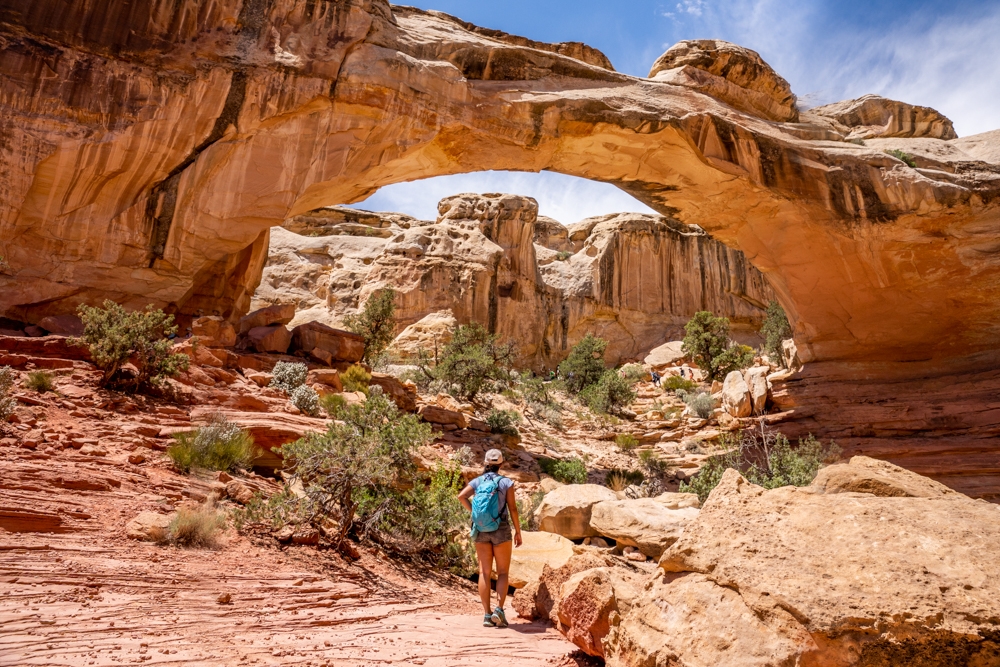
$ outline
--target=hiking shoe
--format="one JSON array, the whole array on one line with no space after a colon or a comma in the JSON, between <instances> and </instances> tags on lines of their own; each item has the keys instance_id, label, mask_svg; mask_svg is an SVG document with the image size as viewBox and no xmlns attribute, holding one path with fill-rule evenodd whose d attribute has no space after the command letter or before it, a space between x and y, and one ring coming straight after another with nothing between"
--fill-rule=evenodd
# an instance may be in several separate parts
<instances>
[{"instance_id":1,"label":"hiking shoe","mask_svg":"<svg viewBox=\"0 0 1000 667\"><path fill-rule=\"evenodd\" d=\"M499 628L504 628L508 627L508 623L506 618L505 613L502 607L496 607L491 617L491 620L494 625Z\"/></svg>"},{"instance_id":2,"label":"hiking shoe","mask_svg":"<svg viewBox=\"0 0 1000 667\"><path fill-rule=\"evenodd\" d=\"M484 614L483 627L496 627L496 624L494 620L495 616L488 614Z\"/></svg>"}]
</instances>

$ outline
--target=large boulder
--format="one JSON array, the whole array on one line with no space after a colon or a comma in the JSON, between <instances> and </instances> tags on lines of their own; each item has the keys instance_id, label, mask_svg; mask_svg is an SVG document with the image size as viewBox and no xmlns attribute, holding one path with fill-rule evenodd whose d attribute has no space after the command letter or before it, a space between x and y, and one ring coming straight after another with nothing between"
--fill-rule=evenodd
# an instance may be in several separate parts
<instances>
[{"instance_id":1,"label":"large boulder","mask_svg":"<svg viewBox=\"0 0 1000 667\"><path fill-rule=\"evenodd\" d=\"M734 370L727 375L724 381L722 391L722 407L731 416L739 418L747 417L752 414L753 403L750 394L750 389L741 371Z\"/></svg>"},{"instance_id":2,"label":"large boulder","mask_svg":"<svg viewBox=\"0 0 1000 667\"><path fill-rule=\"evenodd\" d=\"M141 541L161 541L166 538L168 529L174 515L165 515L150 511L143 511L126 524L125 531L128 538Z\"/></svg>"},{"instance_id":3,"label":"large boulder","mask_svg":"<svg viewBox=\"0 0 1000 667\"><path fill-rule=\"evenodd\" d=\"M952 121L934 109L892 100L876 95L866 95L856 99L843 101L811 109L810 113L830 118L849 129L849 139L864 139L898 137L927 138L950 140L957 138Z\"/></svg>"},{"instance_id":4,"label":"large boulder","mask_svg":"<svg viewBox=\"0 0 1000 667\"><path fill-rule=\"evenodd\" d=\"M748 665L914 665L944 667L1000 664L1000 563L995 556L1000 539L1000 511L993 505L961 496L919 497L884 497L854 493L822 494L813 489L786 487L768 491L746 481L736 470L729 470L679 540L664 553L659 564L664 572L605 641L609 665L663 664Z\"/></svg>"},{"instance_id":5,"label":"large boulder","mask_svg":"<svg viewBox=\"0 0 1000 667\"><path fill-rule=\"evenodd\" d=\"M255 327L247 332L247 340L254 350L261 353L270 353L283 354L287 352L292 341L292 335L283 324Z\"/></svg>"},{"instance_id":6,"label":"large boulder","mask_svg":"<svg viewBox=\"0 0 1000 667\"><path fill-rule=\"evenodd\" d=\"M311 370L307 373L306 384L311 385L317 384L324 385L331 388L337 393L343 392L343 388L339 370L319 368Z\"/></svg>"},{"instance_id":7,"label":"large boulder","mask_svg":"<svg viewBox=\"0 0 1000 667\"><path fill-rule=\"evenodd\" d=\"M688 522L698 516L698 497L694 494L680 494L668 493L656 498L646 498L604 501L593 505L590 522L591 527L602 536L614 539L620 545L636 547L645 556L658 559L665 549L678 540Z\"/></svg>"},{"instance_id":8,"label":"large boulder","mask_svg":"<svg viewBox=\"0 0 1000 667\"><path fill-rule=\"evenodd\" d=\"M797 122L799 117L795 97L787 81L775 72L755 51L721 40L685 40L673 45L655 62L648 77L697 89L738 109L767 119L782 122Z\"/></svg>"},{"instance_id":9,"label":"large boulder","mask_svg":"<svg viewBox=\"0 0 1000 667\"><path fill-rule=\"evenodd\" d=\"M378 386L382 388L384 394L392 400L400 410L411 413L416 412L418 395L415 386L411 384L404 384L398 379L391 375L379 373L371 373L370 386Z\"/></svg>"},{"instance_id":10,"label":"large boulder","mask_svg":"<svg viewBox=\"0 0 1000 667\"><path fill-rule=\"evenodd\" d=\"M209 347L233 347L236 343L236 332L232 324L218 316L206 316L195 319L192 323L191 330L192 335L197 337L200 343Z\"/></svg>"},{"instance_id":11,"label":"large boulder","mask_svg":"<svg viewBox=\"0 0 1000 667\"><path fill-rule=\"evenodd\" d=\"M192 429L210 422L215 415L220 414L233 423L248 431L253 438L256 451L253 465L260 468L279 469L283 467L283 459L278 450L280 446L298 439L309 433L321 433L326 431L328 423L323 419L277 412L257 412L230 410L221 410L217 407L195 407L191 412ZM161 429L161 435L171 435L182 429L173 429L169 428Z\"/></svg>"},{"instance_id":12,"label":"large boulder","mask_svg":"<svg viewBox=\"0 0 1000 667\"><path fill-rule=\"evenodd\" d=\"M45 317L38 321L37 325L51 334L63 336L82 336L84 332L84 325L82 321L78 316L71 314L64 314Z\"/></svg>"},{"instance_id":13,"label":"large boulder","mask_svg":"<svg viewBox=\"0 0 1000 667\"><path fill-rule=\"evenodd\" d=\"M532 581L536 581L540 578L545 567L558 568L564 565L573 555L573 544L568 540L556 534L544 532L522 531L523 544L513 550L509 573L509 585L515 588L522 588ZM493 572L494 579L497 574Z\"/></svg>"},{"instance_id":14,"label":"large boulder","mask_svg":"<svg viewBox=\"0 0 1000 667\"><path fill-rule=\"evenodd\" d=\"M467 428L469 425L469 418L465 413L445 408L432 404L421 404L417 410L417 414L426 422L444 426L453 425L459 428Z\"/></svg>"},{"instance_id":15,"label":"large boulder","mask_svg":"<svg viewBox=\"0 0 1000 667\"><path fill-rule=\"evenodd\" d=\"M850 459L849 463L832 465L821 469L811 487L825 493L867 493L883 497L912 497L935 498L947 497L960 498L961 494L938 482L904 469L891 463L863 456L855 456Z\"/></svg>"},{"instance_id":16,"label":"large boulder","mask_svg":"<svg viewBox=\"0 0 1000 667\"><path fill-rule=\"evenodd\" d=\"M682 349L683 341L670 341L659 346L651 350L644 360L644 364L654 370L661 371L674 366L685 357Z\"/></svg>"},{"instance_id":17,"label":"large boulder","mask_svg":"<svg viewBox=\"0 0 1000 667\"><path fill-rule=\"evenodd\" d=\"M751 404L752 414L762 414L766 406L770 390L770 383L767 378L770 370L767 366L757 366L747 369L744 373L744 379L747 385Z\"/></svg>"},{"instance_id":18,"label":"large boulder","mask_svg":"<svg viewBox=\"0 0 1000 667\"><path fill-rule=\"evenodd\" d=\"M318 322L309 322L295 327L292 331L292 349L302 351L309 355L330 365L334 362L348 362L353 363L361 361L365 351L364 340L360 335L354 333L333 328Z\"/></svg>"},{"instance_id":19,"label":"large boulder","mask_svg":"<svg viewBox=\"0 0 1000 667\"><path fill-rule=\"evenodd\" d=\"M559 534L571 540L600 535L591 525L591 514L593 506L604 501L614 501L619 498L613 491L604 486L592 484L570 484L555 489L546 495L537 511L540 530Z\"/></svg>"},{"instance_id":20,"label":"large boulder","mask_svg":"<svg viewBox=\"0 0 1000 667\"><path fill-rule=\"evenodd\" d=\"M555 608L560 631L572 642L589 655L605 658L603 640L615 624L631 610L634 602L639 596L646 578L638 573L621 567L599 567L574 574L562 584L558 601Z\"/></svg>"},{"instance_id":21,"label":"large boulder","mask_svg":"<svg viewBox=\"0 0 1000 667\"><path fill-rule=\"evenodd\" d=\"M285 325L290 323L295 315L295 306L292 304L278 304L259 309L252 312L241 318L239 322L239 334L244 335L254 328L270 326L277 324Z\"/></svg>"},{"instance_id":22,"label":"large boulder","mask_svg":"<svg viewBox=\"0 0 1000 667\"><path fill-rule=\"evenodd\" d=\"M519 616L531 620L550 620L558 623L558 615L556 608L563 584L571 577L577 573L596 568L614 566L615 560L607 553L592 547L574 546L566 538L561 538L569 547L568 555L564 559L562 551L560 555L561 561L544 563L538 575L528 581L525 586L519 588L514 596L513 605ZM514 549L515 558L519 549Z\"/></svg>"}]
</instances>

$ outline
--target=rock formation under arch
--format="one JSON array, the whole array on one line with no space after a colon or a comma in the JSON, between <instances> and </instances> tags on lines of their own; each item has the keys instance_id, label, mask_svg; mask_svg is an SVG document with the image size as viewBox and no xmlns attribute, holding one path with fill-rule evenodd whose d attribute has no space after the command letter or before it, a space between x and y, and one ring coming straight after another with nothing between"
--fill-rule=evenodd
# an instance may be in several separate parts
<instances>
[{"instance_id":1,"label":"rock formation under arch","mask_svg":"<svg viewBox=\"0 0 1000 667\"><path fill-rule=\"evenodd\" d=\"M10 0L0 11L0 163L4 168L0 192L0 315L33 321L108 297L134 307L151 303L183 313L214 310L230 318L245 310L261 275L269 228L290 217L333 203L358 201L382 185L435 175L490 169L549 170L614 183L662 213L700 227L746 256L767 277L789 314L806 373L791 390L812 400L798 415L811 431L840 423L846 448L884 456L974 494L1000 493L1000 418L994 398L1000 385L996 307L1000 293L1000 177L995 134L950 140L949 123L933 111L885 101L796 113L786 83L752 52L710 40L685 44L644 80L612 71L603 57L579 45L548 46L469 26L445 14L392 6L381 0L251 0L67 3L50 0ZM903 150L907 161L886 154L887 149Z\"/></svg>"}]
</instances>

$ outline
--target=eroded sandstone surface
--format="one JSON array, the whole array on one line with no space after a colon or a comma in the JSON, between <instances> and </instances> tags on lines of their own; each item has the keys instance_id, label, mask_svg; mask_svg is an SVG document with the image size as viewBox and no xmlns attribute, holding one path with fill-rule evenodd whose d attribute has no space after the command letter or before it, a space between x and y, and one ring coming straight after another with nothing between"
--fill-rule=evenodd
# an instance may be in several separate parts
<instances>
[{"instance_id":1,"label":"eroded sandstone surface","mask_svg":"<svg viewBox=\"0 0 1000 667\"><path fill-rule=\"evenodd\" d=\"M0 195L1 314L31 323L107 297L137 308L149 303L185 314L217 314L232 319L246 311L264 265L270 226L329 204L358 201L383 185L431 176L488 169L550 170L616 184L664 214L699 227L743 255L766 276L793 323L800 359L810 367L802 380L786 389L815 407L794 414L802 430L835 433L846 449L906 463L979 495L998 494L1000 418L992 403L1000 382L995 311L1000 283L996 228L1000 213L1000 166L996 163L995 134L952 140L942 119L900 102L852 103L830 116L801 111L796 120L780 78L750 52L717 42L692 43L648 80L615 73L597 53L578 46L547 46L471 27L449 16L367 0L316 3L305 0L224 0L205 8L191 0L173 0L137 8L121 0L90 4L14 0L0 11L3 188ZM910 153L909 163L884 153L889 148ZM925 396L926 383L942 387Z\"/></svg>"},{"instance_id":2,"label":"eroded sandstone surface","mask_svg":"<svg viewBox=\"0 0 1000 667\"><path fill-rule=\"evenodd\" d=\"M644 357L648 351L667 340L683 337L683 325L700 309L729 317L734 335L755 345L765 306L775 297L764 277L739 253L709 238L703 231L659 215L619 214L586 219L567 228L550 219L539 219L536 200L514 195L463 195L442 199L437 221L422 221L398 214L376 214L340 207L321 209L291 219L271 232L269 258L251 307L293 302L298 309L292 324L314 320L338 326L346 315L355 312L375 290L388 286L397 290L397 327L400 331L432 317L405 335L393 351L405 355L445 345L449 324L479 322L517 345L522 365L553 368L588 331L609 341L605 361L615 364ZM428 336L431 321L445 324Z\"/></svg>"}]
</instances>

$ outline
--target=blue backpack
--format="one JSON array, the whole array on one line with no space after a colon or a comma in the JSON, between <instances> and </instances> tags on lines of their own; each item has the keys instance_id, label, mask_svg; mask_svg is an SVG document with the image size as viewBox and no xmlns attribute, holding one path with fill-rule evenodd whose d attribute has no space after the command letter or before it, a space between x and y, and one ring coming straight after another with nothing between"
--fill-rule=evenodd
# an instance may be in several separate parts
<instances>
[{"instance_id":1,"label":"blue backpack","mask_svg":"<svg viewBox=\"0 0 1000 667\"><path fill-rule=\"evenodd\" d=\"M500 502L501 498L500 481L505 478L497 474L482 480L478 486L471 501L472 511L472 526L471 535L474 539L478 534L496 531L500 527L501 519Z\"/></svg>"}]
</instances>

